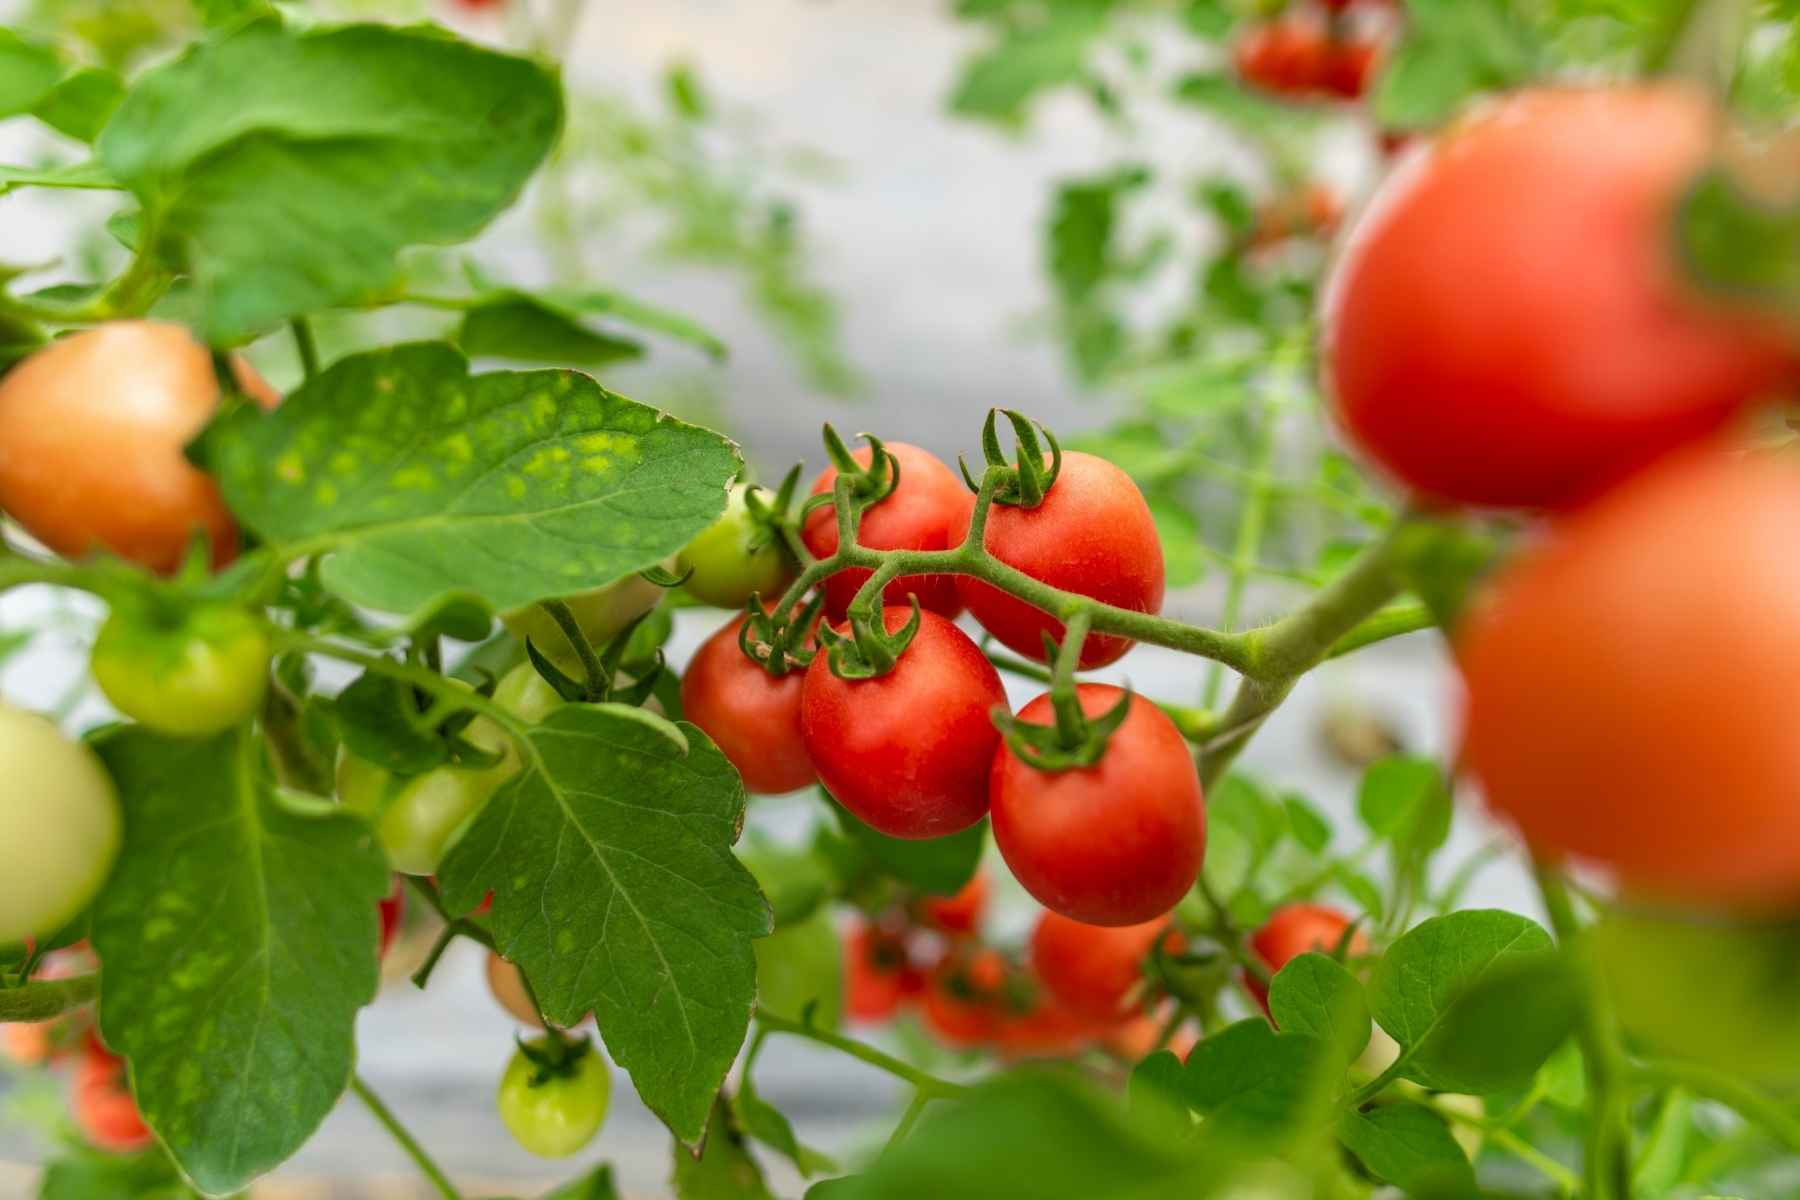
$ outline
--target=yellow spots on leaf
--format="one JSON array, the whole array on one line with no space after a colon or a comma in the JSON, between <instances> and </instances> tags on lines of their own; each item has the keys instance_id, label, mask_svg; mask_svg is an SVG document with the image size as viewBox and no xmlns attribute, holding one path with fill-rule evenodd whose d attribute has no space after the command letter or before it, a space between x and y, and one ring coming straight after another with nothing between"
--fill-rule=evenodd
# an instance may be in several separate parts
<instances>
[{"instance_id":1,"label":"yellow spots on leaf","mask_svg":"<svg viewBox=\"0 0 1800 1200\"><path fill-rule=\"evenodd\" d=\"M558 928L555 941L559 955L572 955L580 950L575 932L566 926Z\"/></svg>"},{"instance_id":2,"label":"yellow spots on leaf","mask_svg":"<svg viewBox=\"0 0 1800 1200\"><path fill-rule=\"evenodd\" d=\"M536 452L522 468L524 475L534 478L541 478L567 463L571 456L568 447L561 445L551 445L543 448Z\"/></svg>"},{"instance_id":3,"label":"yellow spots on leaf","mask_svg":"<svg viewBox=\"0 0 1800 1200\"><path fill-rule=\"evenodd\" d=\"M546 427L555 420L558 410L558 404L554 397L546 392L537 392L532 395L529 406L530 417L534 428Z\"/></svg>"},{"instance_id":4,"label":"yellow spots on leaf","mask_svg":"<svg viewBox=\"0 0 1800 1200\"><path fill-rule=\"evenodd\" d=\"M331 456L327 468L336 475L349 475L355 473L359 467L361 460L356 454L348 451L338 451Z\"/></svg>"},{"instance_id":5,"label":"yellow spots on leaf","mask_svg":"<svg viewBox=\"0 0 1800 1200\"><path fill-rule=\"evenodd\" d=\"M467 433L459 431L447 437L440 442L439 449L443 457L452 464L463 465L473 461L474 453L472 442Z\"/></svg>"},{"instance_id":6,"label":"yellow spots on leaf","mask_svg":"<svg viewBox=\"0 0 1800 1200\"><path fill-rule=\"evenodd\" d=\"M528 490L528 485L522 477L515 475L509 475L505 480L505 487L508 497L513 500L520 500L525 496Z\"/></svg>"},{"instance_id":7,"label":"yellow spots on leaf","mask_svg":"<svg viewBox=\"0 0 1800 1200\"><path fill-rule=\"evenodd\" d=\"M438 482L437 477L430 468L421 464L415 464L395 472L391 478L392 486L398 489L422 491L434 490Z\"/></svg>"},{"instance_id":8,"label":"yellow spots on leaf","mask_svg":"<svg viewBox=\"0 0 1800 1200\"><path fill-rule=\"evenodd\" d=\"M274 465L275 476L282 482L294 485L304 482L306 475L305 462L298 452L290 451L277 459Z\"/></svg>"},{"instance_id":9,"label":"yellow spots on leaf","mask_svg":"<svg viewBox=\"0 0 1800 1200\"><path fill-rule=\"evenodd\" d=\"M390 394L395 391L397 385L393 375L383 374L375 377L374 386L376 391L385 394Z\"/></svg>"},{"instance_id":10,"label":"yellow spots on leaf","mask_svg":"<svg viewBox=\"0 0 1800 1200\"><path fill-rule=\"evenodd\" d=\"M313 502L320 507L327 507L335 505L339 498L339 492L335 484L322 480L315 487L312 494Z\"/></svg>"}]
</instances>

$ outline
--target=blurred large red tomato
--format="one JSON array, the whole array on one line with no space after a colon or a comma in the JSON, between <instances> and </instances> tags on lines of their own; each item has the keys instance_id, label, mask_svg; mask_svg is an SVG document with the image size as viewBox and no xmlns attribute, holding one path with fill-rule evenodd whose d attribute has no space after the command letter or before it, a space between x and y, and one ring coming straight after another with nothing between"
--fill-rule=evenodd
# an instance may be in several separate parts
<instances>
[{"instance_id":1,"label":"blurred large red tomato","mask_svg":"<svg viewBox=\"0 0 1800 1200\"><path fill-rule=\"evenodd\" d=\"M1046 987L1065 1007L1086 1017L1102 1020L1120 1020L1138 1010L1145 981L1144 963L1160 939L1168 952L1178 952L1182 944L1180 933L1172 928L1166 916L1136 925L1109 927L1087 925L1047 910L1036 925L1030 944L1032 966Z\"/></svg>"},{"instance_id":2,"label":"blurred large red tomato","mask_svg":"<svg viewBox=\"0 0 1800 1200\"><path fill-rule=\"evenodd\" d=\"M1397 169L1352 233L1325 298L1325 373L1338 417L1367 455L1425 498L1487 506L1564 506L1587 498L1633 468L1722 424L1745 404L1792 378L1793 350L1762 321L1703 301L1683 286L1675 259L1671 219L1682 190L1704 166L1720 132L1719 115L1704 95L1676 84L1552 89L1519 92L1467 120Z\"/></svg>"},{"instance_id":3,"label":"blurred large red tomato","mask_svg":"<svg viewBox=\"0 0 1800 1200\"><path fill-rule=\"evenodd\" d=\"M1307 952L1331 953L1337 949L1352 920L1337 909L1322 904L1296 903L1278 908L1249 938L1250 950L1266 965L1271 978L1295 958ZM1243 977L1244 986L1268 1014L1268 987L1246 971ZM1346 950L1353 955L1368 953L1369 943L1359 929L1349 940Z\"/></svg>"},{"instance_id":4,"label":"blurred large red tomato","mask_svg":"<svg viewBox=\"0 0 1800 1200\"><path fill-rule=\"evenodd\" d=\"M1457 652L1468 690L1463 754L1494 809L1512 821L1539 853L1581 857L1608 866L1632 887L1692 902L1779 908L1800 901L1800 743L1790 721L1800 702L1800 467L1789 457L1740 458L1708 447L1679 456L1634 479L1581 514L1506 571L1460 633Z\"/></svg>"}]
</instances>

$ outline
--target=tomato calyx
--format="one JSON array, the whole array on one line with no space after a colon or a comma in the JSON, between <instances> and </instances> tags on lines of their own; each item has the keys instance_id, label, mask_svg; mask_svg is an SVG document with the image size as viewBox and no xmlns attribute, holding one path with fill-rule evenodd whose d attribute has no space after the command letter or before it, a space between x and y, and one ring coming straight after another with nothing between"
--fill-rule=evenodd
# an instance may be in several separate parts
<instances>
[{"instance_id":1,"label":"tomato calyx","mask_svg":"<svg viewBox=\"0 0 1800 1200\"><path fill-rule=\"evenodd\" d=\"M992 494L993 502L1028 509L1038 507L1062 470L1063 456L1058 440L1048 428L1016 411L995 408L989 410L982 430L982 445L987 474L1000 473ZM998 415L1005 415L1014 429L1017 446L1017 458L1011 461L1004 455L997 433ZM979 493L982 483L970 473L965 461L959 456L958 465L969 488ZM1037 435L1041 432L1048 444L1051 458L1047 464Z\"/></svg>"},{"instance_id":2,"label":"tomato calyx","mask_svg":"<svg viewBox=\"0 0 1800 1200\"><path fill-rule=\"evenodd\" d=\"M819 639L827 654L831 672L841 679L852 680L876 678L891 672L918 632L922 621L920 604L916 594L910 597L911 611L907 621L898 631L887 633L884 613L879 606L881 590L866 586L851 607L848 620L851 633L847 635L831 628L828 622L819 626ZM864 593L871 593L874 603L866 605Z\"/></svg>"},{"instance_id":3,"label":"tomato calyx","mask_svg":"<svg viewBox=\"0 0 1800 1200\"><path fill-rule=\"evenodd\" d=\"M627 659L635 634L655 610L646 610L630 620L597 651L587 645L567 604L555 600L542 602L543 608L567 635L570 645L576 649L587 679L579 681L564 671L527 636L524 641L527 657L534 669L565 702L576 703L619 702L639 708L651 697L667 665L661 648L656 649L646 663L632 663ZM679 587L693 571L678 577L659 566L639 573L647 581L662 587ZM665 583L651 577L653 571L671 581Z\"/></svg>"},{"instance_id":4,"label":"tomato calyx","mask_svg":"<svg viewBox=\"0 0 1800 1200\"><path fill-rule=\"evenodd\" d=\"M805 606L785 616L769 609L759 594L753 593L747 603L745 618L739 627L738 644L744 655L777 679L797 671L805 671L817 652L809 643L825 602L825 593L819 590Z\"/></svg>"},{"instance_id":5,"label":"tomato calyx","mask_svg":"<svg viewBox=\"0 0 1800 1200\"><path fill-rule=\"evenodd\" d=\"M1040 771L1053 772L1090 767L1102 759L1112 736L1129 714L1135 695L1126 687L1113 707L1096 717L1089 717L1082 709L1076 687L1075 672L1091 618L1084 611L1069 619L1060 648L1048 634L1044 634L1045 656L1054 662L1050 693L1055 720L1048 725L1022 721L1005 706L996 707L990 716L1010 749L1019 760Z\"/></svg>"},{"instance_id":6,"label":"tomato calyx","mask_svg":"<svg viewBox=\"0 0 1800 1200\"><path fill-rule=\"evenodd\" d=\"M518 1052L531 1063L533 1069L528 1082L530 1087L539 1088L556 1080L573 1078L578 1076L583 1059L594 1053L590 1039L586 1036L571 1038L547 1027L544 1035L532 1038L519 1037L516 1041Z\"/></svg>"}]
</instances>

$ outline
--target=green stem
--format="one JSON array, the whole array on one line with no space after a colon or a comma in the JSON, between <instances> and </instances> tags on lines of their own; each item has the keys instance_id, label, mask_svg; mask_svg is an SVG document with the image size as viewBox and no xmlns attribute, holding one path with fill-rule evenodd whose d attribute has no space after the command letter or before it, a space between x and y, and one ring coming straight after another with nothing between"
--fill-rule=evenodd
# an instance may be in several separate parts
<instances>
[{"instance_id":1,"label":"green stem","mask_svg":"<svg viewBox=\"0 0 1800 1200\"><path fill-rule=\"evenodd\" d=\"M1568 1197L1577 1195L1581 1187L1581 1179L1565 1165L1550 1157L1510 1130L1493 1130L1487 1135L1495 1145L1531 1166L1553 1182L1562 1196Z\"/></svg>"},{"instance_id":2,"label":"green stem","mask_svg":"<svg viewBox=\"0 0 1800 1200\"><path fill-rule=\"evenodd\" d=\"M1330 659L1343 656L1370 645L1406 634L1434 627L1434 618L1425 605L1418 603L1397 604L1385 608L1358 624L1330 647L1324 657Z\"/></svg>"},{"instance_id":3,"label":"green stem","mask_svg":"<svg viewBox=\"0 0 1800 1200\"><path fill-rule=\"evenodd\" d=\"M540 607L550 616L560 629L581 663L586 678L588 699L597 701L606 698L611 683L603 665L567 603L561 600L542 601Z\"/></svg>"},{"instance_id":4,"label":"green stem","mask_svg":"<svg viewBox=\"0 0 1800 1200\"><path fill-rule=\"evenodd\" d=\"M304 380L310 381L317 375L319 368L319 361L315 338L310 324L305 317L296 317L290 323L290 328L303 371Z\"/></svg>"},{"instance_id":5,"label":"green stem","mask_svg":"<svg viewBox=\"0 0 1800 1200\"><path fill-rule=\"evenodd\" d=\"M1615 1014L1591 966L1584 963L1584 1002L1578 1033L1587 1074L1589 1111L1584 1158L1584 1171L1589 1200L1629 1200L1631 1193L1632 1151L1627 1070ZM1538 862L1533 869L1548 915L1560 943L1574 947L1583 932L1566 885L1555 869Z\"/></svg>"},{"instance_id":6,"label":"green stem","mask_svg":"<svg viewBox=\"0 0 1800 1200\"><path fill-rule=\"evenodd\" d=\"M890 1152L903 1143L914 1127L933 1097L924 1091L920 1090L914 1092L904 1113L883 1148L883 1154Z\"/></svg>"},{"instance_id":7,"label":"green stem","mask_svg":"<svg viewBox=\"0 0 1800 1200\"><path fill-rule=\"evenodd\" d=\"M1247 482L1247 490L1230 561L1227 588L1222 611L1222 628L1229 633L1236 629L1244 592L1259 557L1267 516L1269 493L1265 482L1273 454L1275 420L1258 392L1253 392L1254 404L1253 415L1261 421ZM1215 708L1223 682L1223 665L1215 661L1209 666L1201 700L1202 707Z\"/></svg>"},{"instance_id":8,"label":"green stem","mask_svg":"<svg viewBox=\"0 0 1800 1200\"><path fill-rule=\"evenodd\" d=\"M968 1095L973 1089L932 1075L864 1043L806 1024L759 1011L755 1016L759 1026L773 1033L782 1033L806 1038L834 1048L888 1073L912 1085L920 1094L932 1099L951 1099Z\"/></svg>"},{"instance_id":9,"label":"green stem","mask_svg":"<svg viewBox=\"0 0 1800 1200\"><path fill-rule=\"evenodd\" d=\"M0 1023L42 1021L51 1019L93 1000L98 992L98 974L89 974L62 979L26 981L14 986L0 988Z\"/></svg>"},{"instance_id":10,"label":"green stem","mask_svg":"<svg viewBox=\"0 0 1800 1200\"><path fill-rule=\"evenodd\" d=\"M1209 746L1201 764L1202 783L1209 787L1217 780L1267 716L1283 701L1299 677L1323 659L1337 642L1388 601L1400 587L1394 568L1400 534L1408 527L1404 521L1366 549L1346 571L1292 615L1243 636L1244 679L1218 724L1227 733Z\"/></svg>"},{"instance_id":11,"label":"green stem","mask_svg":"<svg viewBox=\"0 0 1800 1200\"><path fill-rule=\"evenodd\" d=\"M414 1162L422 1173L444 1200L462 1200L459 1192L420 1144L360 1076L352 1076L351 1089Z\"/></svg>"}]
</instances>

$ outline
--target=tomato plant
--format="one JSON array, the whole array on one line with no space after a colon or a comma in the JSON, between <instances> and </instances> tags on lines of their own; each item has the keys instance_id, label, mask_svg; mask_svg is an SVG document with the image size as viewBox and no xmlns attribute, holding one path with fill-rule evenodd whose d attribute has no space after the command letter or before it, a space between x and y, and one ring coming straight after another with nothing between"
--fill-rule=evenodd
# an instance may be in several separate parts
<instances>
[{"instance_id":1,"label":"tomato plant","mask_svg":"<svg viewBox=\"0 0 1800 1200\"><path fill-rule=\"evenodd\" d=\"M1789 1195L1800 1154L1799 824L1787 719L1800 686L1800 470L1791 412L1800 299L1792 141L1800 35L1790 5L1520 2L958 3L954 64L877 5L853 16L895 49L836 76L784 58L780 129L704 70L718 28L672 8L652 39L692 53L642 88L640 14L575 4L331 4L38 2L9 9L0 48L0 916L0 1155L26 1154L24 1193L143 1200L256 1194L269 1174L368 1162L331 1114L358 1104L443 1200L486 1192L720 1200L1143 1196L1648 1200ZM819 283L816 195L881 160L908 219L825 227L836 281L881 268L879 306ZM848 130L879 88L883 139L845 137L842 173L789 140L829 99ZM953 119L954 178L888 137ZM715 328L684 309L693 276L742 288ZM944 107L908 114L899 68L949 81ZM778 382L741 334L754 320L796 369ZM615 1064L642 1107L603 1136ZM592 1161L551 1184L520 1150ZM771 458L822 417L821 457ZM1017 295L1016 257L1035 243L1042 284ZM1054 180L1031 146L1055 112Z\"/></svg>"}]
</instances>

